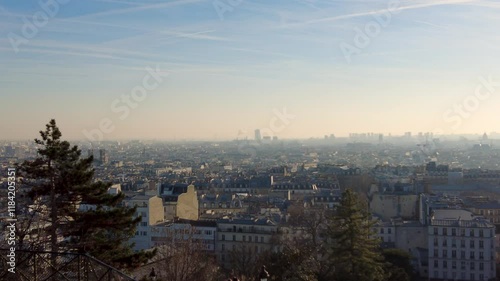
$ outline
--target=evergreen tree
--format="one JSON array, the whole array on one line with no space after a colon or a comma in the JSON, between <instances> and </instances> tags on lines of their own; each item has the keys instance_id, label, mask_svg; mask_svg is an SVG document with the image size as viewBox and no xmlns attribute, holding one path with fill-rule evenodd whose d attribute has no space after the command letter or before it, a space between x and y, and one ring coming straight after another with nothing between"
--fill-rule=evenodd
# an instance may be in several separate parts
<instances>
[{"instance_id":1,"label":"evergreen tree","mask_svg":"<svg viewBox=\"0 0 500 281\"><path fill-rule=\"evenodd\" d=\"M45 250L56 252L69 251L89 254L109 264L120 267L134 266L148 260L155 253L133 252L128 241L134 234L136 226L140 221L140 217L133 218L136 208L130 208L122 206L123 194L112 195L107 192L111 184L94 180L93 157L81 158L81 151L77 146L70 146L69 142L60 140L62 135L54 120L51 120L44 131L40 131L41 139L35 139L35 143L40 146L38 150L38 157L32 161L26 161L19 166L19 172L24 178L23 182L31 187L29 192L30 204L44 207L38 214L44 222L44 227L38 230L41 236L45 236L49 239L44 245ZM96 207L85 211L79 209L81 204L89 204Z\"/></svg>"},{"instance_id":2,"label":"evergreen tree","mask_svg":"<svg viewBox=\"0 0 500 281\"><path fill-rule=\"evenodd\" d=\"M382 253L386 262L385 268L386 276L386 281L409 281L416 278L411 263L411 256L406 252L400 249L385 249Z\"/></svg>"},{"instance_id":3,"label":"evergreen tree","mask_svg":"<svg viewBox=\"0 0 500 281\"><path fill-rule=\"evenodd\" d=\"M384 269L383 259L379 250L380 241L374 234L372 230L373 222L369 213L365 206L361 202L354 191L348 189L343 192L340 204L335 213L331 218L326 233L329 262L335 266L334 274L334 280L351 281L372 281L384 279Z\"/></svg>"}]
</instances>

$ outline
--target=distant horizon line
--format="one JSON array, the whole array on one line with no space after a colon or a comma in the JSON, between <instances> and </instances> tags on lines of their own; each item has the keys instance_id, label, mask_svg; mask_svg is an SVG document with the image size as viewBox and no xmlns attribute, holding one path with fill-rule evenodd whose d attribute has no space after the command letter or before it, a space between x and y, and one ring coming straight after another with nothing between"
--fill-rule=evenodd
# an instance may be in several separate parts
<instances>
[{"instance_id":1,"label":"distant horizon line","mask_svg":"<svg viewBox=\"0 0 500 281\"><path fill-rule=\"evenodd\" d=\"M177 142L216 142L247 141L256 141L255 138L202 138L204 137L198 138L193 137L185 138L135 138L115 138L92 141L84 138L64 138L64 134L62 139L68 141L87 142L94 143L120 141L154 141ZM348 133L358 135L353 138L376 138L381 135L385 138L411 138L411 139L428 136L433 132L423 132L415 134L412 131L410 137L404 134L380 133L373 133ZM291 137L281 138L277 136L277 141L297 141L320 140L328 139L329 140L347 140L352 138L354 136L346 135L342 135L338 136L334 134L325 134L324 136L301 137ZM488 140L500 140L500 132L493 131L489 133L473 133L449 134L432 134L433 138L450 137L480 137L485 134L488 136ZM0 142L21 142L32 141L35 139L27 138L14 138L4 139L0 138ZM498 135L499 139L489 138L492 134L494 136ZM272 136L269 141L273 141ZM261 141L267 141L262 138ZM335 138L330 138L333 135Z\"/></svg>"}]
</instances>

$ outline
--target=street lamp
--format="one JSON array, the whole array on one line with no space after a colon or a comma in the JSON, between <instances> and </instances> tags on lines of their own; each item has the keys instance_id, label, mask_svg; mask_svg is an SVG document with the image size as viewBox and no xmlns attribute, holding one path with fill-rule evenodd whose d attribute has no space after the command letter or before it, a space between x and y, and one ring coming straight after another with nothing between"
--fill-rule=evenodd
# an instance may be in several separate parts
<instances>
[{"instance_id":1,"label":"street lamp","mask_svg":"<svg viewBox=\"0 0 500 281\"><path fill-rule=\"evenodd\" d=\"M268 279L270 276L266 269L266 267L267 266L263 265L260 272L259 276L259 280L262 281L268 281Z\"/></svg>"},{"instance_id":2,"label":"street lamp","mask_svg":"<svg viewBox=\"0 0 500 281\"><path fill-rule=\"evenodd\" d=\"M151 280L155 281L157 278L154 268L151 268L151 272L150 272L149 276Z\"/></svg>"}]
</instances>

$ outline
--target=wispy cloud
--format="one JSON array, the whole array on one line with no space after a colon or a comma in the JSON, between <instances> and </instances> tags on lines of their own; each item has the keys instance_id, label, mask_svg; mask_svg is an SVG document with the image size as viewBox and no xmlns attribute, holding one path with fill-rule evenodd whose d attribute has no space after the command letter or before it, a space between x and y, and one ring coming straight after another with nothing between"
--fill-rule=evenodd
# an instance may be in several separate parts
<instances>
[{"instance_id":1,"label":"wispy cloud","mask_svg":"<svg viewBox=\"0 0 500 281\"><path fill-rule=\"evenodd\" d=\"M175 1L164 3L159 3L134 7L117 9L112 10L108 11L100 12L74 17L75 18L92 18L105 16L125 14L128 13L132 13L149 10L157 9L161 9L178 6L187 5L202 2L206 0L178 0L180 1Z\"/></svg>"},{"instance_id":2,"label":"wispy cloud","mask_svg":"<svg viewBox=\"0 0 500 281\"><path fill-rule=\"evenodd\" d=\"M127 58L114 55L106 54L91 52L81 52L71 51L57 50L45 49L29 48L25 48L22 52L31 53L43 54L66 55L88 57L106 59L127 59ZM12 52L12 48L0 47L0 51L5 51Z\"/></svg>"},{"instance_id":3,"label":"wispy cloud","mask_svg":"<svg viewBox=\"0 0 500 281\"><path fill-rule=\"evenodd\" d=\"M375 10L363 12L359 12L341 15L310 20L308 21L293 24L288 24L284 27L289 27L305 25L322 23L331 22L348 19L362 17L371 16L386 13L388 9L379 9ZM435 6L448 5L466 4L475 2L479 2L481 0L446 0L444 1L437 1L427 2L419 4L411 5L396 7L392 10L396 12L406 10L419 9L431 7Z\"/></svg>"},{"instance_id":4,"label":"wispy cloud","mask_svg":"<svg viewBox=\"0 0 500 281\"><path fill-rule=\"evenodd\" d=\"M426 25L433 27L444 29L445 29L449 28L447 26L439 25L432 23L424 21L414 20L414 22Z\"/></svg>"},{"instance_id":5,"label":"wispy cloud","mask_svg":"<svg viewBox=\"0 0 500 281\"><path fill-rule=\"evenodd\" d=\"M175 37L179 37L193 39L207 40L216 41L230 41L229 39L220 37L207 35L208 33L212 33L216 31L217 30L209 30L196 32L192 33L188 33L176 31L162 30L162 31L157 32L162 34L171 35Z\"/></svg>"},{"instance_id":6,"label":"wispy cloud","mask_svg":"<svg viewBox=\"0 0 500 281\"><path fill-rule=\"evenodd\" d=\"M245 52L257 54L261 54L273 56L277 56L291 58L297 58L297 56L295 56L283 53L274 52L262 50L245 48L238 48L231 47L227 48L224 48L224 49L242 52Z\"/></svg>"},{"instance_id":7,"label":"wispy cloud","mask_svg":"<svg viewBox=\"0 0 500 281\"><path fill-rule=\"evenodd\" d=\"M95 0L93 1L99 2L110 3L114 3L128 5L141 6L146 4L143 2L123 1L125 0Z\"/></svg>"},{"instance_id":8,"label":"wispy cloud","mask_svg":"<svg viewBox=\"0 0 500 281\"><path fill-rule=\"evenodd\" d=\"M118 48L103 47L98 44L69 43L51 40L32 40L29 45L36 48L25 49L24 52L51 53L56 53L66 51L73 51L65 53L74 55L78 54L83 55L87 54L89 56L96 57L117 59L121 56L126 57L155 58L156 56L150 53L126 50ZM0 39L0 42L8 43L6 39Z\"/></svg>"}]
</instances>

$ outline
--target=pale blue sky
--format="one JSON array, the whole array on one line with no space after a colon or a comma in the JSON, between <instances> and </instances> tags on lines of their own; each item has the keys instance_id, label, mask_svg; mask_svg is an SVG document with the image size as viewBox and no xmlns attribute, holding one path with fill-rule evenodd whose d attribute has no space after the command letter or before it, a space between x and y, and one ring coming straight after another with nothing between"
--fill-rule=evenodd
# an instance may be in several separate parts
<instances>
[{"instance_id":1,"label":"pale blue sky","mask_svg":"<svg viewBox=\"0 0 500 281\"><path fill-rule=\"evenodd\" d=\"M273 109L285 109L296 117L274 133L281 138L316 137L333 133L340 136L353 132L375 132L400 134L406 131L442 131L452 133L495 131L499 123L500 87L461 116L452 107L472 98L482 76L500 82L500 3L496 1L470 0L424 0L395 2L398 8L392 11L390 22L364 46L354 44L356 33L375 22L375 16L387 15L390 1L368 0L319 0L241 1L220 17L214 5L238 1L218 0L149 1L145 0L67 0L30 39L22 33L34 15L46 14L38 1L0 0L0 124L1 138L34 138L51 118L56 118L66 138L84 138L82 131L96 129L103 118L109 118L114 126L113 132L103 134L104 138L227 139L252 135L255 128L268 128L275 116ZM111 108L114 101L131 92L148 74L145 67L157 67L170 74L124 117ZM348 61L340 48L348 44L359 49ZM17 42L17 53L12 42Z\"/></svg>"}]
</instances>

